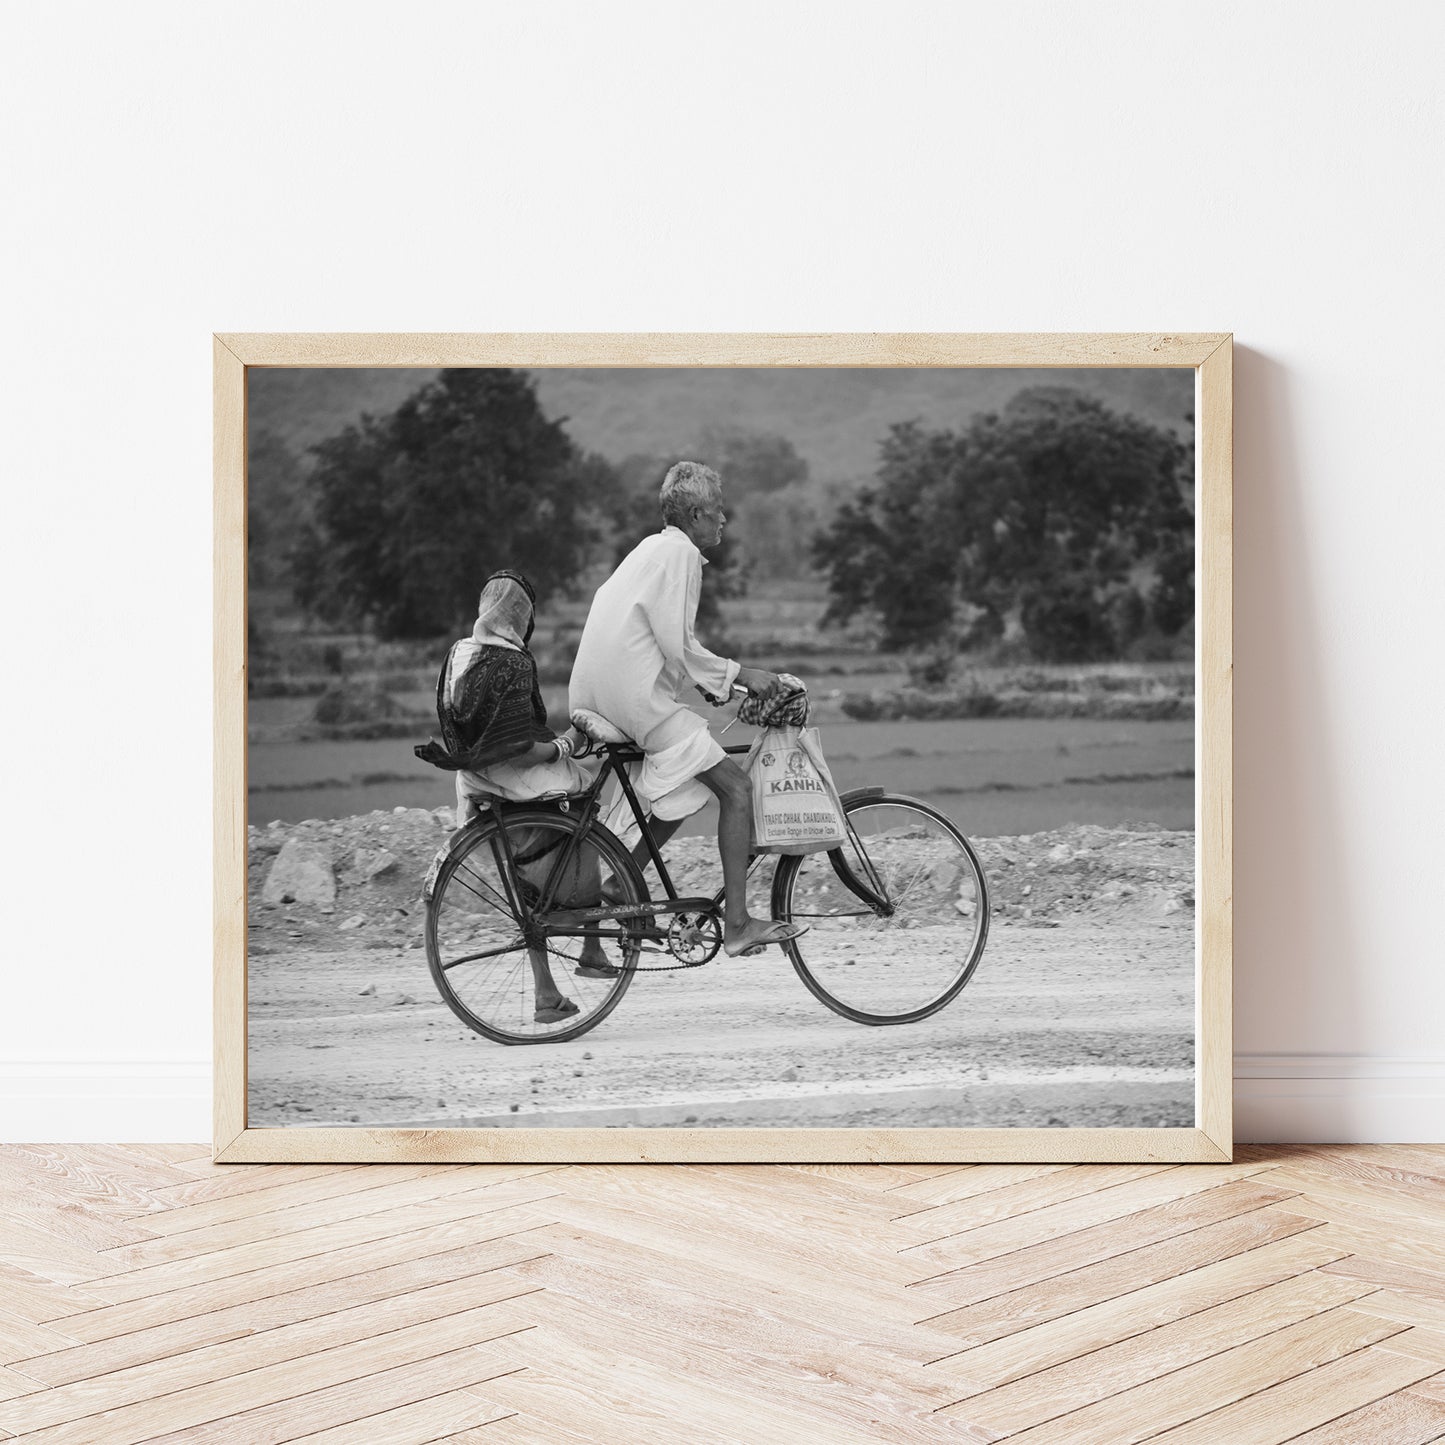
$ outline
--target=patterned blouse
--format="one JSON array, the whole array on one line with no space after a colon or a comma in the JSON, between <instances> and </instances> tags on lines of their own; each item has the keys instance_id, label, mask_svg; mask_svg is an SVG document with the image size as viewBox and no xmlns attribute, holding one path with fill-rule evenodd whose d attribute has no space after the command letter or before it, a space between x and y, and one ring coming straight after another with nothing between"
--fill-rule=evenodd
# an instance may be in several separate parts
<instances>
[{"instance_id":1,"label":"patterned blouse","mask_svg":"<svg viewBox=\"0 0 1445 1445\"><path fill-rule=\"evenodd\" d=\"M447 771L478 771L525 753L534 743L552 741L556 734L546 726L546 715L531 654L498 646L482 645L452 699L447 688L451 654L438 677L437 712L443 738L413 748L418 758Z\"/></svg>"}]
</instances>

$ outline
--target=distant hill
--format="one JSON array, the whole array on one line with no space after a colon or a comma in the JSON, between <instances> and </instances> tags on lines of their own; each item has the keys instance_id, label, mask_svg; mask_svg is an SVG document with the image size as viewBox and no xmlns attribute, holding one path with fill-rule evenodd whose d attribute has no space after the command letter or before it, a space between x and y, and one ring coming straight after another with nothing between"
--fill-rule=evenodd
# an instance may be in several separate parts
<instances>
[{"instance_id":1,"label":"distant hill","mask_svg":"<svg viewBox=\"0 0 1445 1445\"><path fill-rule=\"evenodd\" d=\"M535 371L540 399L549 416L563 419L578 444L616 461L632 453L669 453L690 445L708 426L735 426L787 436L808 462L815 481L854 481L873 475L879 442L893 423L916 418L934 427L957 427L977 413L1001 408L1020 388L1041 384L1074 386L1119 410L1190 437L1194 374L1189 370L749 369L564 369ZM423 369L277 369L251 372L250 417L252 428L271 430L298 452L352 424L364 413L383 414L437 374Z\"/></svg>"}]
</instances>

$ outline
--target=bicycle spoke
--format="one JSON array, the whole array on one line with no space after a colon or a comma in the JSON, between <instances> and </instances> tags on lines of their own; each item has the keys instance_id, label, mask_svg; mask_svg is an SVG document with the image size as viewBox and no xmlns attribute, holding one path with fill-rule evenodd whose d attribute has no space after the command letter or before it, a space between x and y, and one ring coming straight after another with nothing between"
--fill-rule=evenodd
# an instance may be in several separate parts
<instances>
[{"instance_id":1,"label":"bicycle spoke","mask_svg":"<svg viewBox=\"0 0 1445 1445\"><path fill-rule=\"evenodd\" d=\"M538 916L546 934L529 942L512 901L548 897L557 900L557 912L586 907L604 877L624 894L618 901L645 911L644 898L619 843L576 838L578 819L513 812L466 840L467 854L442 865L428 908L428 955L434 979L448 1003L472 1028L502 1042L530 1042L573 1034L610 1010L630 982L639 946L636 929L560 923ZM577 1011L549 1024L536 1021L539 980L545 997L548 976L557 996L575 1003ZM577 977L574 965L583 946L622 970L607 978Z\"/></svg>"},{"instance_id":2,"label":"bicycle spoke","mask_svg":"<svg viewBox=\"0 0 1445 1445\"><path fill-rule=\"evenodd\" d=\"M847 858L837 869L827 854L806 855L789 868L779 915L813 925L788 951L804 981L830 1008L862 1022L902 1022L927 1016L948 1001L966 983L981 954L987 928L986 883L966 842L946 818L917 800L882 797L856 802L849 812L855 858ZM884 910L859 907L876 895Z\"/></svg>"}]
</instances>

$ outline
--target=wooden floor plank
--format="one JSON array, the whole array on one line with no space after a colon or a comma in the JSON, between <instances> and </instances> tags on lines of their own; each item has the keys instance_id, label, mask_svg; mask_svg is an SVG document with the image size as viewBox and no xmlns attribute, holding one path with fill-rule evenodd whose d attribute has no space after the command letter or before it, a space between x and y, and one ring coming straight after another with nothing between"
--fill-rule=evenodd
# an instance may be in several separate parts
<instances>
[{"instance_id":1,"label":"wooden floor plank","mask_svg":"<svg viewBox=\"0 0 1445 1445\"><path fill-rule=\"evenodd\" d=\"M1445 1147L1241 1146L1232 1165L602 1166L214 1166L201 1145L0 1146L0 1242L0 1436L59 1445L291 1441L509 1445L786 1440L1116 1442L1137 1439L1424 1444L1445 1420Z\"/></svg>"},{"instance_id":2,"label":"wooden floor plank","mask_svg":"<svg viewBox=\"0 0 1445 1445\"><path fill-rule=\"evenodd\" d=\"M717 1177L700 1191L679 1166L606 1166L576 1172L565 1184L556 1185L566 1206L592 1205L623 1210L652 1225L670 1218L674 1227L720 1241L739 1240L750 1250L768 1249L784 1255L796 1266L824 1269L838 1286L891 1296L890 1282L905 1283L913 1276L911 1266L878 1249L872 1239L861 1238L856 1216L798 1203L785 1212L777 1207L777 1201L740 1174L737 1180ZM879 1205L878 1227L885 1227L887 1212ZM856 1280L849 1277L851 1264L862 1272Z\"/></svg>"},{"instance_id":3,"label":"wooden floor plank","mask_svg":"<svg viewBox=\"0 0 1445 1445\"><path fill-rule=\"evenodd\" d=\"M489 1383L485 1396L520 1411L523 1406L578 1433L591 1429L591 1441L636 1441L640 1445L678 1445L679 1440L737 1444L741 1441L828 1441L830 1445L876 1445L883 1436L799 1407L794 1399L752 1388L743 1372L734 1372L728 1385L694 1372L704 1358L679 1340L670 1354L653 1363L627 1348L615 1348L608 1340L579 1333L576 1321L549 1320L529 1345L532 1363L526 1372Z\"/></svg>"},{"instance_id":4,"label":"wooden floor plank","mask_svg":"<svg viewBox=\"0 0 1445 1445\"><path fill-rule=\"evenodd\" d=\"M264 1269L197 1284L186 1289L65 1317L62 1328L84 1342L93 1342L259 1300L281 1296L306 1287L339 1281L371 1271L495 1239L521 1239L550 1221L531 1206L523 1205L452 1221L326 1252L276 1269Z\"/></svg>"},{"instance_id":5,"label":"wooden floor plank","mask_svg":"<svg viewBox=\"0 0 1445 1445\"><path fill-rule=\"evenodd\" d=\"M796 1281L780 1282L770 1275L689 1259L684 1266L666 1249L633 1243L612 1235L559 1224L527 1236L543 1247L536 1253L553 1254L587 1265L630 1271L639 1282L680 1281L690 1290L727 1301L767 1319L805 1326L840 1352L857 1346L910 1365L919 1365L942 1352L952 1353L953 1340L927 1328L880 1317L876 1311L858 1311L825 1290L799 1289Z\"/></svg>"},{"instance_id":6,"label":"wooden floor plank","mask_svg":"<svg viewBox=\"0 0 1445 1445\"><path fill-rule=\"evenodd\" d=\"M1445 1275L1445 1231L1432 1221L1417 1220L1407 1235L1388 1225L1365 1224L1355 1216L1345 1218L1335 1215L1331 1207L1315 1200L1296 1210L1295 1199L1290 1199L1291 1212L1323 1218L1322 1234L1330 1242L1379 1262L1398 1264L1407 1269L1427 1271L1438 1276Z\"/></svg>"},{"instance_id":7,"label":"wooden floor plank","mask_svg":"<svg viewBox=\"0 0 1445 1445\"><path fill-rule=\"evenodd\" d=\"M1289 1164L1305 1161L1325 1164L1332 1172L1359 1178L1367 1182L1380 1170L1390 1173L1407 1173L1428 1178L1445 1179L1445 1145L1389 1145L1358 1144L1354 1145L1315 1145L1289 1146Z\"/></svg>"},{"instance_id":8,"label":"wooden floor plank","mask_svg":"<svg viewBox=\"0 0 1445 1445\"><path fill-rule=\"evenodd\" d=\"M555 1253L506 1272L543 1288L550 1308L558 1298L570 1299L594 1319L605 1318L614 1329L652 1338L658 1331L735 1360L747 1359L749 1376L761 1387L773 1381L778 1389L822 1389L839 1398L838 1416L843 1419L852 1400L885 1397L907 1402L902 1411L915 1429L922 1428L932 1411L952 1399L952 1382L941 1376L931 1380L917 1364L908 1365L869 1352L862 1360L827 1337L812 1332L802 1321L782 1319L676 1282L636 1277L625 1267L608 1269Z\"/></svg>"},{"instance_id":9,"label":"wooden floor plank","mask_svg":"<svg viewBox=\"0 0 1445 1445\"><path fill-rule=\"evenodd\" d=\"M975 1226L953 1237L907 1250L903 1257L923 1276L1009 1255L1090 1229L1142 1217L1151 1209L1174 1206L1202 1193L1215 1193L1229 1184L1208 1183L1205 1172L1181 1165L1098 1189L1083 1198L1062 1201L1015 1217ZM1288 1191L1270 1189L1274 1203L1289 1200Z\"/></svg>"},{"instance_id":10,"label":"wooden floor plank","mask_svg":"<svg viewBox=\"0 0 1445 1445\"><path fill-rule=\"evenodd\" d=\"M1314 1269L1334 1258L1334 1252L1304 1234L1263 1246L1072 1311L1050 1321L939 1360L932 1365L961 1387L965 1383L977 1391L1000 1386L1171 1324ZM1350 1281L1369 1301L1380 1293L1360 1282Z\"/></svg>"},{"instance_id":11,"label":"wooden floor plank","mask_svg":"<svg viewBox=\"0 0 1445 1445\"><path fill-rule=\"evenodd\" d=\"M426 1445L493 1421L508 1418L512 1412L489 1405L480 1397L466 1389L456 1389L352 1421L301 1436L287 1437L291 1445L402 1445Z\"/></svg>"},{"instance_id":12,"label":"wooden floor plank","mask_svg":"<svg viewBox=\"0 0 1445 1445\"><path fill-rule=\"evenodd\" d=\"M0 1308L0 1365L11 1365L38 1354L69 1348L76 1343L72 1338L49 1326L35 1324ZM4 1284L0 1281L0 1297L4 1296Z\"/></svg>"},{"instance_id":13,"label":"wooden floor plank","mask_svg":"<svg viewBox=\"0 0 1445 1445\"><path fill-rule=\"evenodd\" d=\"M28 1396L43 1388L40 1383L32 1378L7 1368L0 1368L0 1402L7 1402ZM0 1403L0 1410L5 1406Z\"/></svg>"},{"instance_id":14,"label":"wooden floor plank","mask_svg":"<svg viewBox=\"0 0 1445 1445\"><path fill-rule=\"evenodd\" d=\"M1378 1317L1391 1319L1445 1333L1445 1300L1429 1300L1395 1290L1375 1290L1358 1301L1359 1308Z\"/></svg>"},{"instance_id":15,"label":"wooden floor plank","mask_svg":"<svg viewBox=\"0 0 1445 1445\"><path fill-rule=\"evenodd\" d=\"M1401 1390L1358 1408L1297 1435L1284 1437L1297 1445L1426 1445L1445 1437L1445 1406L1437 1405Z\"/></svg>"},{"instance_id":16,"label":"wooden floor plank","mask_svg":"<svg viewBox=\"0 0 1445 1445\"><path fill-rule=\"evenodd\" d=\"M280 1233L211 1250L205 1255L143 1267L88 1284L89 1291L112 1303L125 1303L263 1269L275 1270L352 1245L381 1240L412 1229L538 1203L553 1198L557 1192L544 1175L420 1201L371 1214L320 1224L292 1233Z\"/></svg>"},{"instance_id":17,"label":"wooden floor plank","mask_svg":"<svg viewBox=\"0 0 1445 1445\"><path fill-rule=\"evenodd\" d=\"M1413 1222L1432 1219L1445 1223L1445 1179L1371 1166L1361 1171L1345 1171L1329 1167L1328 1160L1312 1160L1270 1170L1263 1182L1325 1199L1349 1209L1358 1209L1366 1218L1383 1216L1386 1221L1403 1216Z\"/></svg>"},{"instance_id":18,"label":"wooden floor plank","mask_svg":"<svg viewBox=\"0 0 1445 1445\"><path fill-rule=\"evenodd\" d=\"M849 1307L877 1311L881 1318L906 1323L913 1312L901 1288L869 1279L829 1261L815 1243L801 1238L795 1254L781 1247L761 1246L738 1229L702 1228L684 1220L675 1220L598 1201L595 1196L582 1201L564 1196L549 1202L554 1215L563 1224L616 1237L635 1245L660 1247L675 1255L680 1264L689 1265L694 1261L732 1273L751 1275L764 1270L783 1287L809 1298L832 1298Z\"/></svg>"},{"instance_id":19,"label":"wooden floor plank","mask_svg":"<svg viewBox=\"0 0 1445 1445\"><path fill-rule=\"evenodd\" d=\"M488 1329L499 1334L528 1325L532 1316L522 1308L503 1309L504 1303L524 1298L536 1286L520 1283L502 1271L440 1284L390 1299L384 1316L362 1305L87 1378L0 1405L0 1427L21 1433L260 1369L265 1366L302 1359L368 1339L383 1345L396 1331L469 1313L480 1321L487 1306Z\"/></svg>"},{"instance_id":20,"label":"wooden floor plank","mask_svg":"<svg viewBox=\"0 0 1445 1445\"><path fill-rule=\"evenodd\" d=\"M153 1199L161 1208L172 1208L274 1188L287 1183L328 1175L355 1174L372 1166L355 1164L275 1165L238 1164L221 1165L200 1161L193 1164L177 1165L179 1171L189 1176L187 1181L153 1190Z\"/></svg>"},{"instance_id":21,"label":"wooden floor plank","mask_svg":"<svg viewBox=\"0 0 1445 1445\"><path fill-rule=\"evenodd\" d=\"M9 1315L32 1324L45 1324L62 1315L99 1307L105 1302L83 1290L40 1277L7 1262L7 1257L0 1252L0 1302ZM4 1249L4 1240L0 1237L0 1251Z\"/></svg>"},{"instance_id":22,"label":"wooden floor plank","mask_svg":"<svg viewBox=\"0 0 1445 1445\"><path fill-rule=\"evenodd\" d=\"M354 1426L355 1432L346 1437L380 1445L396 1445L391 1436L377 1430L376 1422L391 1411L411 1403L459 1392L472 1383L489 1383L515 1372L520 1367L513 1347L465 1347L410 1364L379 1371L360 1380L311 1391L153 1438L148 1445L276 1445ZM483 1418L496 1415L478 1396L469 1395L468 1410L476 1409Z\"/></svg>"},{"instance_id":23,"label":"wooden floor plank","mask_svg":"<svg viewBox=\"0 0 1445 1445\"><path fill-rule=\"evenodd\" d=\"M894 1220L893 1236L902 1250L942 1241L987 1224L1027 1214L1123 1184L1129 1180L1163 1172L1168 1167L1156 1164L1128 1166L1087 1166L1057 1171L950 1202L931 1206Z\"/></svg>"},{"instance_id":24,"label":"wooden floor plank","mask_svg":"<svg viewBox=\"0 0 1445 1445\"><path fill-rule=\"evenodd\" d=\"M388 1302L400 1295L468 1277L479 1277L538 1256L543 1251L536 1243L540 1230L521 1237L486 1241L317 1284L241 1302L195 1315L172 1317L161 1323L18 1361L25 1374L53 1387L67 1384L338 1312Z\"/></svg>"},{"instance_id":25,"label":"wooden floor plank","mask_svg":"<svg viewBox=\"0 0 1445 1445\"><path fill-rule=\"evenodd\" d=\"M896 1187L888 1192L889 1200L898 1202L897 1217L904 1217L921 1209L934 1208L1029 1180L1069 1171L1072 1166L1049 1164L1018 1165L1002 1164L966 1165L952 1171Z\"/></svg>"},{"instance_id":26,"label":"wooden floor plank","mask_svg":"<svg viewBox=\"0 0 1445 1445\"><path fill-rule=\"evenodd\" d=\"M1326 1267L1327 1271L1359 1279L1404 1295L1439 1304L1445 1304L1445 1272L1437 1272L1357 1253L1346 1243L1338 1243L1344 1254L1340 1260ZM1320 1230L1326 1230L1328 1225L1320 1225Z\"/></svg>"},{"instance_id":27,"label":"wooden floor plank","mask_svg":"<svg viewBox=\"0 0 1445 1445\"><path fill-rule=\"evenodd\" d=\"M1261 1209L1160 1240L997 1295L989 1294L979 1301L923 1320L930 1328L956 1337L963 1349L987 1343L1147 1286L1174 1278L1190 1271L1287 1238L1312 1237L1319 1229L1318 1221L1291 1218L1283 1213Z\"/></svg>"},{"instance_id":28,"label":"wooden floor plank","mask_svg":"<svg viewBox=\"0 0 1445 1445\"><path fill-rule=\"evenodd\" d=\"M932 1301L961 1306L1058 1275L1218 1222L1279 1202L1280 1193L1242 1182L1206 1190L1055 1237L987 1259L945 1269L942 1273L922 1279L914 1288L921 1311Z\"/></svg>"},{"instance_id":29,"label":"wooden floor plank","mask_svg":"<svg viewBox=\"0 0 1445 1445\"><path fill-rule=\"evenodd\" d=\"M1278 1282L1190 1316L966 1398L952 1409L1004 1437L1209 1359L1239 1343L1260 1338L1331 1309L1354 1297L1350 1292L1361 1286L1312 1272Z\"/></svg>"},{"instance_id":30,"label":"wooden floor plank","mask_svg":"<svg viewBox=\"0 0 1445 1445\"><path fill-rule=\"evenodd\" d=\"M239 1414L249 1414L339 1386L337 1401L361 1400L376 1379L395 1371L400 1378L437 1355L463 1356L471 1347L515 1334L520 1324L515 1304L482 1307L239 1374L107 1408L25 1433L25 1438L39 1445L137 1445L154 1437L186 1433L186 1440L201 1440L224 1427L214 1423ZM326 1413L306 1427L317 1430L375 1411L361 1408L356 1415ZM232 1433L231 1437L256 1445L260 1435ZM468 1381L451 1377L441 1388L458 1388ZM517 1368L517 1360L508 1352L504 1369ZM380 1408L407 1401L387 1400Z\"/></svg>"},{"instance_id":31,"label":"wooden floor plank","mask_svg":"<svg viewBox=\"0 0 1445 1445\"><path fill-rule=\"evenodd\" d=\"M1428 1328L1410 1327L1383 1343L1381 1347L1433 1364L1437 1370L1445 1368L1445 1332Z\"/></svg>"},{"instance_id":32,"label":"wooden floor plank","mask_svg":"<svg viewBox=\"0 0 1445 1445\"><path fill-rule=\"evenodd\" d=\"M1228 1408L1297 1375L1318 1374L1322 1367L1399 1331L1392 1322L1373 1322L1344 1309L1322 1314L1221 1352L1212 1357L1065 1414L1011 1437L1019 1445L1130 1445ZM1214 1444L1240 1445L1236 1437L1226 1432L1196 1437ZM1400 1371L1400 1384L1407 1383L1405 1371ZM1340 1409L1348 1409L1363 1401L1355 1400ZM955 1408L966 1411L970 1401Z\"/></svg>"},{"instance_id":33,"label":"wooden floor plank","mask_svg":"<svg viewBox=\"0 0 1445 1445\"><path fill-rule=\"evenodd\" d=\"M488 1425L459 1432L444 1437L446 1445L597 1445L602 1436L596 1433L599 1423L596 1416L585 1434L564 1428L555 1416L546 1419L512 1412ZM467 1391L499 1411L505 1409L487 1396L484 1387Z\"/></svg>"},{"instance_id":34,"label":"wooden floor plank","mask_svg":"<svg viewBox=\"0 0 1445 1445\"><path fill-rule=\"evenodd\" d=\"M399 1180L426 1177L445 1172L462 1172L458 1166L395 1166L377 1165L325 1172L242 1193L232 1193L188 1204L168 1204L164 1212L148 1217L147 1225L155 1235L179 1234L322 1201L340 1199L379 1188Z\"/></svg>"},{"instance_id":35,"label":"wooden floor plank","mask_svg":"<svg viewBox=\"0 0 1445 1445\"><path fill-rule=\"evenodd\" d=\"M126 1145L86 1144L0 1144L0 1195L16 1187L41 1199L50 1198L81 1206L97 1218L110 1216L132 1221L156 1208L151 1199L153 1190L184 1182L186 1174L171 1163L159 1161L145 1152Z\"/></svg>"},{"instance_id":36,"label":"wooden floor plank","mask_svg":"<svg viewBox=\"0 0 1445 1445\"><path fill-rule=\"evenodd\" d=\"M1427 1364L1383 1350L1363 1349L1217 1410L1155 1438L1170 1445L1217 1445L1222 1440L1234 1445L1282 1445L1306 1431L1406 1387L1431 1368ZM1358 1445L1395 1445L1387 1438L1362 1441Z\"/></svg>"},{"instance_id":37,"label":"wooden floor plank","mask_svg":"<svg viewBox=\"0 0 1445 1445\"><path fill-rule=\"evenodd\" d=\"M166 1262L186 1259L359 1218L416 1203L466 1194L483 1203L485 1190L537 1179L550 1171L537 1166L499 1167L480 1178L470 1170L456 1167L411 1171L404 1166L380 1166L374 1179L368 1170L364 1187L337 1197L327 1197L275 1207L275 1201L258 1193L245 1197L258 1202L259 1209L241 1217L226 1218L137 1244L107 1251L106 1259L116 1270L135 1271ZM523 1192L527 1198L538 1197L535 1184L528 1183ZM540 1197L554 1192L549 1185ZM309 1181L318 1185L333 1181ZM233 1206L234 1199L220 1202Z\"/></svg>"}]
</instances>

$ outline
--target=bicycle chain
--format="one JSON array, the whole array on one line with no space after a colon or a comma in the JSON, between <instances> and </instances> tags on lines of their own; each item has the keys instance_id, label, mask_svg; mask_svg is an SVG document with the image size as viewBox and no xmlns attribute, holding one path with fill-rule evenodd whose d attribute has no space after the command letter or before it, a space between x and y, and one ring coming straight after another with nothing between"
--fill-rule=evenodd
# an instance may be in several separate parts
<instances>
[{"instance_id":1,"label":"bicycle chain","mask_svg":"<svg viewBox=\"0 0 1445 1445\"><path fill-rule=\"evenodd\" d=\"M704 963L687 963L680 962L670 965L634 965L632 972L653 972L676 971L704 967ZM546 952L576 963L582 963L581 954L573 954L549 944ZM639 952L652 951L639 944ZM659 948L658 953L664 952Z\"/></svg>"}]
</instances>

